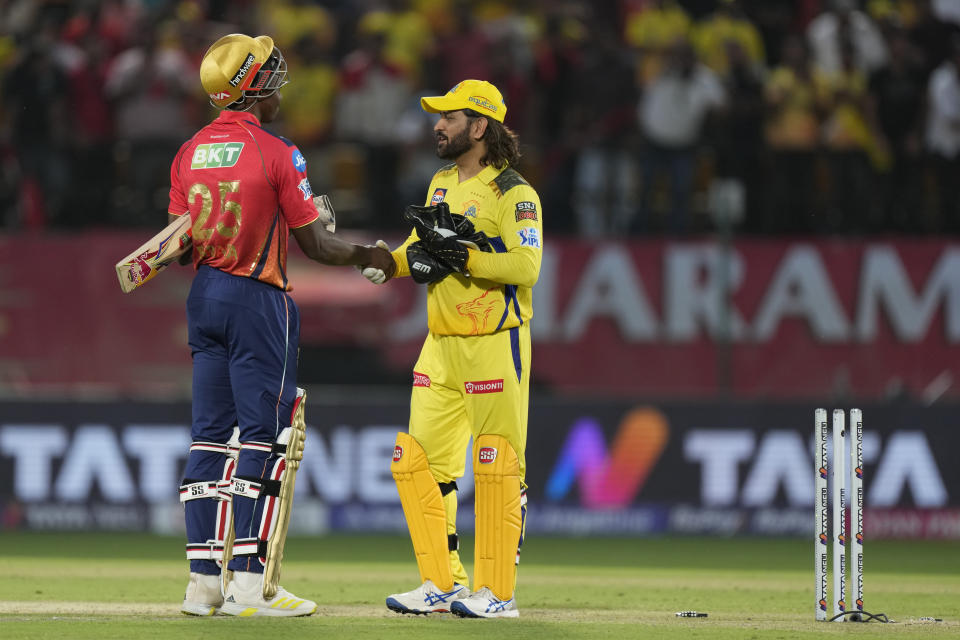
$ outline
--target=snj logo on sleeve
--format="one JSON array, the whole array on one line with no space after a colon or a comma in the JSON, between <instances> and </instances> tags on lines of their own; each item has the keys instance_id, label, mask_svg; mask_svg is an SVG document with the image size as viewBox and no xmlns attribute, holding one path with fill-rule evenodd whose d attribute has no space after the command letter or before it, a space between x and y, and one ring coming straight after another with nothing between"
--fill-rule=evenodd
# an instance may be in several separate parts
<instances>
[{"instance_id":1,"label":"snj logo on sleeve","mask_svg":"<svg viewBox=\"0 0 960 640\"><path fill-rule=\"evenodd\" d=\"M465 382L465 390L467 394L499 393L503 391L503 379L498 379L494 380L478 381Z\"/></svg>"},{"instance_id":2,"label":"snj logo on sleeve","mask_svg":"<svg viewBox=\"0 0 960 640\"><path fill-rule=\"evenodd\" d=\"M196 147L191 160L191 169L203 169L233 167L238 162L244 143L240 142L201 144Z\"/></svg>"},{"instance_id":3,"label":"snj logo on sleeve","mask_svg":"<svg viewBox=\"0 0 960 640\"><path fill-rule=\"evenodd\" d=\"M305 176L298 185L298 189L303 193L303 199L306 200L310 199L313 195L312 189L308 180Z\"/></svg>"},{"instance_id":4,"label":"snj logo on sleeve","mask_svg":"<svg viewBox=\"0 0 960 640\"><path fill-rule=\"evenodd\" d=\"M516 222L520 222L523 220L528 220L537 221L537 213L536 204L531 201L521 201L516 204L515 216Z\"/></svg>"},{"instance_id":5,"label":"snj logo on sleeve","mask_svg":"<svg viewBox=\"0 0 960 640\"><path fill-rule=\"evenodd\" d=\"M403 448L399 445L395 445L395 449L394 449L392 461L395 462L399 462L403 455Z\"/></svg>"},{"instance_id":6,"label":"snj logo on sleeve","mask_svg":"<svg viewBox=\"0 0 960 640\"><path fill-rule=\"evenodd\" d=\"M429 376L415 371L413 373L413 387L431 387L431 380Z\"/></svg>"},{"instance_id":7,"label":"snj logo on sleeve","mask_svg":"<svg viewBox=\"0 0 960 640\"><path fill-rule=\"evenodd\" d=\"M444 188L437 188L433 194L431 200L431 205L436 205L444 201L445 195L448 189Z\"/></svg>"},{"instance_id":8,"label":"snj logo on sleeve","mask_svg":"<svg viewBox=\"0 0 960 640\"><path fill-rule=\"evenodd\" d=\"M495 461L498 453L496 448L492 447L483 447L478 450L478 462L481 464L490 464Z\"/></svg>"},{"instance_id":9,"label":"snj logo on sleeve","mask_svg":"<svg viewBox=\"0 0 960 640\"><path fill-rule=\"evenodd\" d=\"M538 229L534 227L525 227L518 230L517 233L521 239L521 246L527 246L539 249L541 248L541 243Z\"/></svg>"}]
</instances>

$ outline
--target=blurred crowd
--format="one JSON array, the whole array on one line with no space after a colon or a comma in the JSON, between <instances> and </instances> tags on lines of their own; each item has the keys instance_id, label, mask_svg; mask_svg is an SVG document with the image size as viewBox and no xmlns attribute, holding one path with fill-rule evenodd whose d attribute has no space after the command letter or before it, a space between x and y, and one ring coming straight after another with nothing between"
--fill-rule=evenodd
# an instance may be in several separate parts
<instances>
[{"instance_id":1,"label":"blurred crowd","mask_svg":"<svg viewBox=\"0 0 960 640\"><path fill-rule=\"evenodd\" d=\"M489 79L503 91L508 108L506 124L520 134L523 159L519 169L540 192L550 231L590 237L735 230L739 233L957 233L960 227L960 0L268 0L0 0L0 229L161 226L165 219L170 163L180 144L215 115L199 85L198 66L208 45L225 33L270 34L289 62L291 83L283 90L282 116L272 129L292 139L305 153L314 190L330 194L343 227L393 229L405 204L422 202L437 161L430 132L435 117L420 111L419 96L442 94L462 78Z\"/></svg>"}]
</instances>

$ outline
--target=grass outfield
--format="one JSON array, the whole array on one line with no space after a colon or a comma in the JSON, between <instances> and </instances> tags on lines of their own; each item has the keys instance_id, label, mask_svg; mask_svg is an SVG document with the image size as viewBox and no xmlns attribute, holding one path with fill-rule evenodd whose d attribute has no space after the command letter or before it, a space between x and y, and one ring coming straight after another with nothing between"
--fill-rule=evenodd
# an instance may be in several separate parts
<instances>
[{"instance_id":1,"label":"grass outfield","mask_svg":"<svg viewBox=\"0 0 960 640\"><path fill-rule=\"evenodd\" d=\"M521 615L518 620L464 620L449 615L399 616L384 608L385 595L414 588L418 579L408 539L388 536L330 536L289 540L282 583L293 592L319 602L318 616L294 619L189 618L178 613L187 576L182 539L131 534L50 534L4 532L0 538L0 638L221 638L240 639L351 638L399 640L565 638L821 638L827 636L915 638L960 638L960 554L956 543L912 542L869 542L865 550L865 609L885 613L897 624L826 624L813 621L812 544L800 540L668 538L638 539L530 538L524 550L517 596ZM673 613L688 609L709 612L707 619L680 619ZM472 560L472 540L462 541L468 570ZM942 618L942 622L921 622L923 616Z\"/></svg>"}]
</instances>

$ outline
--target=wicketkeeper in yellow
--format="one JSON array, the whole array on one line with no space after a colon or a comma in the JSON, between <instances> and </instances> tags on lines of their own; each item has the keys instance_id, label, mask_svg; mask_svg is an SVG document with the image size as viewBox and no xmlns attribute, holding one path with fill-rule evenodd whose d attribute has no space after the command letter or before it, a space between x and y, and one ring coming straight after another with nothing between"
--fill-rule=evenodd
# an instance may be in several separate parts
<instances>
[{"instance_id":1,"label":"wicketkeeper in yellow","mask_svg":"<svg viewBox=\"0 0 960 640\"><path fill-rule=\"evenodd\" d=\"M542 255L542 216L538 194L513 167L519 157L517 136L503 124L506 106L499 90L486 81L464 80L443 96L422 98L422 108L440 116L434 128L438 156L453 162L437 171L427 192L426 206L408 206L403 217L415 227L408 239L393 252L397 276L409 275L428 288L428 334L414 369L409 433L398 433L392 466L423 583L415 590L387 597L387 607L401 613L451 612L464 617L518 617L514 596L517 562L525 525L525 457L531 353L532 288L538 278ZM466 450L471 437L474 451L476 537L474 591L469 591L467 575L458 555L456 530L457 480L464 474ZM363 274L378 285L388 279L379 269L367 268Z\"/></svg>"}]
</instances>

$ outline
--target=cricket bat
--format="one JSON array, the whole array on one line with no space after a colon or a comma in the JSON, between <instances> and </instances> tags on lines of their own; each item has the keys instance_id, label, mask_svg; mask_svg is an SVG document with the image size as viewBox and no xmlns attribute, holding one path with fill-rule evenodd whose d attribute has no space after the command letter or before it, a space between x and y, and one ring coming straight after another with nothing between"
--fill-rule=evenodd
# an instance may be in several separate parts
<instances>
[{"instance_id":1,"label":"cricket bat","mask_svg":"<svg viewBox=\"0 0 960 640\"><path fill-rule=\"evenodd\" d=\"M184 214L172 222L163 230L115 265L122 292L129 293L151 279L191 248L192 244L191 218L189 214Z\"/></svg>"}]
</instances>

